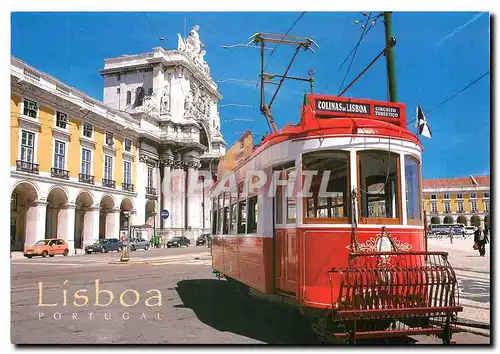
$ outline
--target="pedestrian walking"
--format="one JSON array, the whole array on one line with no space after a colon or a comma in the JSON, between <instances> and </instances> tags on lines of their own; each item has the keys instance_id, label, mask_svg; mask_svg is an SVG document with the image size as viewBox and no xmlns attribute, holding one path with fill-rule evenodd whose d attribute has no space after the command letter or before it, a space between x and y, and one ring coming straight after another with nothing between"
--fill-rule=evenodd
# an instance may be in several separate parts
<instances>
[{"instance_id":1,"label":"pedestrian walking","mask_svg":"<svg viewBox=\"0 0 500 354\"><path fill-rule=\"evenodd\" d=\"M450 228L449 233L450 243L454 244L453 243L453 232L452 228Z\"/></svg>"},{"instance_id":2,"label":"pedestrian walking","mask_svg":"<svg viewBox=\"0 0 500 354\"><path fill-rule=\"evenodd\" d=\"M485 248L486 243L489 243L488 234L488 233L485 229L484 231L482 226L479 226L477 230L475 231L474 236L474 241L477 245L480 256L485 256L486 249Z\"/></svg>"}]
</instances>

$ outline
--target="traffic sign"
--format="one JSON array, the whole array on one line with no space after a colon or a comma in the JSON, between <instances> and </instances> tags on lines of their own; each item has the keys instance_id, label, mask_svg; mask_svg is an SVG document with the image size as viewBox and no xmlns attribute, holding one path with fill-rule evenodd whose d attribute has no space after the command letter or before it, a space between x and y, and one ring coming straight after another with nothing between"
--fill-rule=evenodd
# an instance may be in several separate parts
<instances>
[{"instance_id":1,"label":"traffic sign","mask_svg":"<svg viewBox=\"0 0 500 354\"><path fill-rule=\"evenodd\" d=\"M160 214L161 218L165 220L166 219L169 217L169 213L168 210L164 209L162 210L161 210Z\"/></svg>"}]
</instances>

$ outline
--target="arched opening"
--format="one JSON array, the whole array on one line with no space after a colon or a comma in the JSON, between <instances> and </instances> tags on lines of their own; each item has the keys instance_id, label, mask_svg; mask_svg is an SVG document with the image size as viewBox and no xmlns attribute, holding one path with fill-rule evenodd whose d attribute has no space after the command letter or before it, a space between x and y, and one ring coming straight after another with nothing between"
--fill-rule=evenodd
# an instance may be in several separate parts
<instances>
[{"instance_id":1,"label":"arched opening","mask_svg":"<svg viewBox=\"0 0 500 354\"><path fill-rule=\"evenodd\" d=\"M467 220L467 218L465 216L461 215L457 218L457 223L462 224L465 226L467 226L468 225Z\"/></svg>"},{"instance_id":2,"label":"arched opening","mask_svg":"<svg viewBox=\"0 0 500 354\"><path fill-rule=\"evenodd\" d=\"M155 224L156 213L155 212L155 201L150 200L146 202L145 209L145 224L149 225L153 227L152 229L147 229L148 237L148 239L152 239L151 238L154 234L156 225Z\"/></svg>"},{"instance_id":3,"label":"arched opening","mask_svg":"<svg viewBox=\"0 0 500 354\"><path fill-rule=\"evenodd\" d=\"M64 234L67 232L66 225L67 227L67 209L64 208L68 203L68 198L66 192L60 187L54 187L49 193L47 199L48 204L47 205L45 235L45 239L56 238L62 238L67 239L68 235Z\"/></svg>"},{"instance_id":4,"label":"arched opening","mask_svg":"<svg viewBox=\"0 0 500 354\"><path fill-rule=\"evenodd\" d=\"M481 223L481 222L480 218L476 215L473 215L470 219L470 224L473 226L479 227Z\"/></svg>"},{"instance_id":5,"label":"arched opening","mask_svg":"<svg viewBox=\"0 0 500 354\"><path fill-rule=\"evenodd\" d=\"M485 229L489 229L490 228L489 221L489 215L486 215L484 218L484 223Z\"/></svg>"},{"instance_id":6,"label":"arched opening","mask_svg":"<svg viewBox=\"0 0 500 354\"><path fill-rule=\"evenodd\" d=\"M444 224L452 224L453 222L453 218L450 216L446 216L443 221Z\"/></svg>"},{"instance_id":7,"label":"arched opening","mask_svg":"<svg viewBox=\"0 0 500 354\"><path fill-rule=\"evenodd\" d=\"M207 153L209 149L209 144L208 137L206 131L203 126L202 126L199 131L199 140L200 144L201 144L207 148Z\"/></svg>"},{"instance_id":8,"label":"arched opening","mask_svg":"<svg viewBox=\"0 0 500 354\"><path fill-rule=\"evenodd\" d=\"M118 235L114 235L114 217L113 219L115 205L114 201L109 195L105 195L101 200L100 204L99 225L99 239L103 239L107 238L118 237Z\"/></svg>"},{"instance_id":9,"label":"arched opening","mask_svg":"<svg viewBox=\"0 0 500 354\"><path fill-rule=\"evenodd\" d=\"M440 224L440 220L439 217L432 217L431 220L431 224Z\"/></svg>"},{"instance_id":10,"label":"arched opening","mask_svg":"<svg viewBox=\"0 0 500 354\"><path fill-rule=\"evenodd\" d=\"M127 198L126 198L122 200L120 207L120 231L125 230L127 231L129 226L131 214L133 207L132 202Z\"/></svg>"},{"instance_id":11,"label":"arched opening","mask_svg":"<svg viewBox=\"0 0 500 354\"><path fill-rule=\"evenodd\" d=\"M88 210L93 204L93 199L89 192L81 192L77 197L75 204L76 205L75 212L74 240L74 249L82 249L84 236L91 232L92 226L90 214Z\"/></svg>"},{"instance_id":12,"label":"arched opening","mask_svg":"<svg viewBox=\"0 0 500 354\"><path fill-rule=\"evenodd\" d=\"M11 195L10 222L11 251L23 251L26 242L27 228L30 225L36 225L37 220L36 213L29 213L28 211L33 207L32 203L38 199L38 195L36 189L29 183L19 183L14 189Z\"/></svg>"}]
</instances>

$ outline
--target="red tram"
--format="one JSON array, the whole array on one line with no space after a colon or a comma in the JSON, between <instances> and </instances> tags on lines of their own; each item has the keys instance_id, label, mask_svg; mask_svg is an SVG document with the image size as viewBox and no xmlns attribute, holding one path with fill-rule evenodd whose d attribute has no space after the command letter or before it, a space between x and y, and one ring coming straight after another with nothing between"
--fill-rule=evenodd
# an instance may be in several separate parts
<instances>
[{"instance_id":1,"label":"red tram","mask_svg":"<svg viewBox=\"0 0 500 354\"><path fill-rule=\"evenodd\" d=\"M307 94L301 109L300 122L265 136L260 145L254 146L251 133L247 132L226 154L220 162L218 180L212 191L212 226L213 230L212 261L214 272L231 283L249 289L252 294L297 306L302 314L318 320L312 327L325 340L335 339L355 343L357 339L403 336L415 334L434 334L440 336L445 344L450 342L460 308L456 277L445 252L429 252L426 248L422 204L422 187L421 168L422 146L417 136L406 128L405 104Z\"/></svg>"}]
</instances>

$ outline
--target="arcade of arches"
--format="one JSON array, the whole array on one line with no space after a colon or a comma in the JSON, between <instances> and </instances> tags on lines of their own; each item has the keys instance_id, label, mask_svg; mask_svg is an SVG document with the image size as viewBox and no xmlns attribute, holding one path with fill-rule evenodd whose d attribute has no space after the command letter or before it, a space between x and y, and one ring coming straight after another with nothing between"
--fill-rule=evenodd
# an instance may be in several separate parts
<instances>
[{"instance_id":1,"label":"arcade of arches","mask_svg":"<svg viewBox=\"0 0 500 354\"><path fill-rule=\"evenodd\" d=\"M67 241L70 249L81 249L99 239L108 238L119 238L119 230L127 230L129 223L134 223L135 213L131 199L125 197L117 203L113 196L105 194L97 202L90 191L83 190L79 191L73 204L71 204L68 192L65 188L58 186L50 188L45 201L40 200L40 192L38 186L33 182L23 181L15 185L11 195L11 226L10 230L11 244L11 251L23 251L25 245L31 245L42 239L61 238ZM145 204L147 208L154 208L154 204Z\"/></svg>"},{"instance_id":2,"label":"arcade of arches","mask_svg":"<svg viewBox=\"0 0 500 354\"><path fill-rule=\"evenodd\" d=\"M430 217L430 224L449 224L458 223L463 224L466 226L478 226L483 225L489 229L489 215L485 215L483 218L477 215L472 215L468 217L463 215L459 215L455 220L452 216L445 216L441 221L441 218L437 216Z\"/></svg>"}]
</instances>

